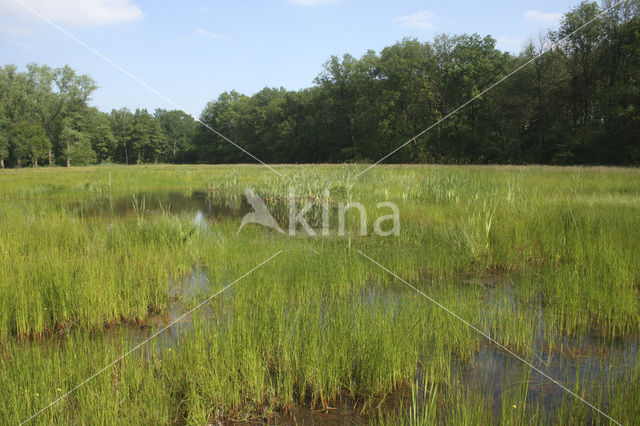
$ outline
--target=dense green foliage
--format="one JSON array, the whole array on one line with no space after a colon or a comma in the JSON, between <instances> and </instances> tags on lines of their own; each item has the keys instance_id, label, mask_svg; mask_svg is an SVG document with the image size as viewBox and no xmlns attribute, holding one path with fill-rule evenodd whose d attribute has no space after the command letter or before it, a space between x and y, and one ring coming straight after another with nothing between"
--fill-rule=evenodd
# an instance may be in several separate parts
<instances>
[{"instance_id":1,"label":"dense green foliage","mask_svg":"<svg viewBox=\"0 0 640 426\"><path fill-rule=\"evenodd\" d=\"M392 162L594 164L636 165L640 160L640 1L628 0L600 16L603 9L595 3L584 2L565 15L559 28L529 43L518 56L497 50L493 37L476 35L438 36L430 43L407 38L378 52L370 51L359 59L349 55L329 59L312 88L296 91L268 87L249 97L234 91L224 93L205 106L199 120L225 135L265 162L278 163L376 161L450 113L456 113L387 159ZM223 163L248 162L252 159L181 111L113 110L109 115L87 105L90 96L97 86L87 75L78 75L69 67L57 69L31 64L24 74L11 65L0 69L0 165L42 164L79 165L99 162L140 163L158 162ZM23 139L10 129L25 121L44 130L48 142L34 147L22 147ZM457 108L530 60L529 64L457 112Z\"/></svg>"}]
</instances>

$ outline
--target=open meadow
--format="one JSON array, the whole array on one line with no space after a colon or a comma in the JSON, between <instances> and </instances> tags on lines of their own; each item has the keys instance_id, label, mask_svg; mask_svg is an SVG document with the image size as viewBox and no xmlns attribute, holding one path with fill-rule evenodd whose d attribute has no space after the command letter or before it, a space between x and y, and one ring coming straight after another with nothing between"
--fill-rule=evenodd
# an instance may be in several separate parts
<instances>
[{"instance_id":1,"label":"open meadow","mask_svg":"<svg viewBox=\"0 0 640 426\"><path fill-rule=\"evenodd\" d=\"M640 412L640 171L626 168L431 166L378 166L357 177L363 165L274 166L284 177L256 165L200 166L159 166L19 169L0 172L0 424L111 424L203 424L220 422L434 424L581 424L638 424ZM244 195L248 187L261 197L285 233L251 222L238 231L243 216L253 210ZM311 236L301 228L289 236L289 192L295 189L295 208L315 202L305 216L317 235ZM383 201L397 204L400 226L397 235L382 236L374 232L374 221L390 211L376 206ZM367 212L366 235L361 235L359 210L349 209L340 234L337 205L359 201ZM328 206L329 235L320 233L324 205ZM468 324L494 338L493 343Z\"/></svg>"}]
</instances>

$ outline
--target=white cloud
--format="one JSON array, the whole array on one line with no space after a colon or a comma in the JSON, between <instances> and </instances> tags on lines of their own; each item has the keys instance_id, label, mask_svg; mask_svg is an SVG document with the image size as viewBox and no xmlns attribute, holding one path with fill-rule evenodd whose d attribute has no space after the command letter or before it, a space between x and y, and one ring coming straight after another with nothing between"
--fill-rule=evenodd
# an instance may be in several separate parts
<instances>
[{"instance_id":1,"label":"white cloud","mask_svg":"<svg viewBox=\"0 0 640 426\"><path fill-rule=\"evenodd\" d=\"M400 23L407 27L423 29L428 29L433 28L433 23L432 21L435 16L431 11L427 10L423 10L408 16L402 16L394 18L392 22L395 23Z\"/></svg>"},{"instance_id":2,"label":"white cloud","mask_svg":"<svg viewBox=\"0 0 640 426\"><path fill-rule=\"evenodd\" d=\"M556 12L543 12L535 10L529 10L524 13L523 18L523 22L539 22L550 23L550 24L558 22L562 18L562 13Z\"/></svg>"},{"instance_id":3,"label":"white cloud","mask_svg":"<svg viewBox=\"0 0 640 426\"><path fill-rule=\"evenodd\" d=\"M223 35L216 33L211 32L207 30L200 28L195 31L196 34L207 37L217 39L225 39L227 38Z\"/></svg>"},{"instance_id":4,"label":"white cloud","mask_svg":"<svg viewBox=\"0 0 640 426\"><path fill-rule=\"evenodd\" d=\"M142 18L143 14L139 7L128 0L59 0L55 1L47 0L21 0L27 7L14 0L0 0L0 15L12 21L33 22L38 21L38 17L29 7L53 21L57 23L75 26L93 26L134 21Z\"/></svg>"},{"instance_id":5,"label":"white cloud","mask_svg":"<svg viewBox=\"0 0 640 426\"><path fill-rule=\"evenodd\" d=\"M339 0L289 0L289 4L290 3L294 5L307 6L316 6L328 4L334 4L339 2Z\"/></svg>"},{"instance_id":6,"label":"white cloud","mask_svg":"<svg viewBox=\"0 0 640 426\"><path fill-rule=\"evenodd\" d=\"M28 28L18 25L11 23L0 21L0 34L2 34L13 37L22 37L34 35L35 33L34 31Z\"/></svg>"}]
</instances>

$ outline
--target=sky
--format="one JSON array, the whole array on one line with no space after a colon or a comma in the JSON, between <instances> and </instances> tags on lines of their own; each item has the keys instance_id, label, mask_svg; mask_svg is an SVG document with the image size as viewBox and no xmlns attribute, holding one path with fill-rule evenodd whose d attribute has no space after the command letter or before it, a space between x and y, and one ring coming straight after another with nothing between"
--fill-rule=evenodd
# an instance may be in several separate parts
<instances>
[{"instance_id":1,"label":"sky","mask_svg":"<svg viewBox=\"0 0 640 426\"><path fill-rule=\"evenodd\" d=\"M499 49L517 53L528 39L558 25L563 14L577 5L577 1L556 0L520 1L500 0L466 1L294 0L180 0L0 0L0 65L13 63L23 70L30 61L58 67L68 64L78 72L89 74L99 85L90 103L107 112L114 108L146 108L151 112L157 108L174 109L178 107L197 118L208 101L216 99L223 92L233 90L250 95L268 86L295 90L312 86L324 63L333 55L351 54L359 58L370 49L378 51L408 36L430 42L437 33L493 35ZM122 70L94 54L88 47L119 66ZM49 22L58 26L84 44L79 43ZM24 5L36 11L50 22L43 19Z\"/></svg>"}]
</instances>

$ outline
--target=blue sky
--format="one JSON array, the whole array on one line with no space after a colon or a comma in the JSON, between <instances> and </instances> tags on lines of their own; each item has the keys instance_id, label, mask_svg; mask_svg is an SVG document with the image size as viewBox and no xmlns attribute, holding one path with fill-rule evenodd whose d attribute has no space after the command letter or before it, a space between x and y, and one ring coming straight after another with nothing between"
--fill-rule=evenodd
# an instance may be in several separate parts
<instances>
[{"instance_id":1,"label":"blue sky","mask_svg":"<svg viewBox=\"0 0 640 426\"><path fill-rule=\"evenodd\" d=\"M168 108L172 106L28 11L19 2L26 3L197 117L205 104L225 91L234 89L249 94L268 86L298 89L311 86L325 61L332 55L352 54L359 57L369 49L377 51L407 36L429 41L438 33L469 33L490 34L497 39L499 48L517 53L524 42L544 29L556 26L561 15L576 5L576 1L555 0L521 1L432 1L284 0L264 1L200 0L189 1L146 0L0 0L0 64L13 63L22 68L29 62L45 63L53 66L70 65L79 72L90 74L100 86L91 102L105 112L120 107Z\"/></svg>"}]
</instances>

